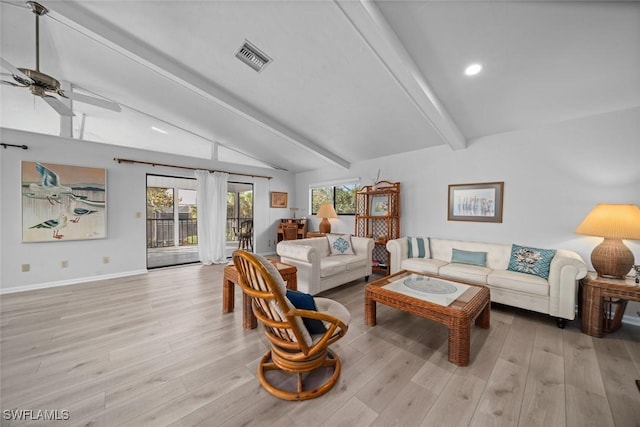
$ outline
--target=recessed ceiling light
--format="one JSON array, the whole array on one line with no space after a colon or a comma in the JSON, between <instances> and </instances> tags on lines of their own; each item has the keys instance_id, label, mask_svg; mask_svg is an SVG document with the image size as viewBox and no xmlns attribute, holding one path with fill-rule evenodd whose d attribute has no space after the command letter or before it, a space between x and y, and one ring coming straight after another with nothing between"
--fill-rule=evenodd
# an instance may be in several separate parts
<instances>
[{"instance_id":1,"label":"recessed ceiling light","mask_svg":"<svg viewBox=\"0 0 640 427\"><path fill-rule=\"evenodd\" d=\"M154 126L151 127L152 130L162 134L168 134L168 132L164 130Z\"/></svg>"},{"instance_id":2,"label":"recessed ceiling light","mask_svg":"<svg viewBox=\"0 0 640 427\"><path fill-rule=\"evenodd\" d=\"M482 69L482 65L477 63L468 66L465 70L465 75L470 76L472 76L478 74Z\"/></svg>"}]
</instances>

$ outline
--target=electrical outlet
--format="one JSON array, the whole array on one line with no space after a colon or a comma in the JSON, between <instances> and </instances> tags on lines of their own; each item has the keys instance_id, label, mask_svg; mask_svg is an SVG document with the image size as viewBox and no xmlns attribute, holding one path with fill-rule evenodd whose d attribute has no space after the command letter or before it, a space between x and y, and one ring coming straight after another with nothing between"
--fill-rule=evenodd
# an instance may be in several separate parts
<instances>
[{"instance_id":1,"label":"electrical outlet","mask_svg":"<svg viewBox=\"0 0 640 427\"><path fill-rule=\"evenodd\" d=\"M61 260L61 268L67 268L68 266L68 262L67 260L63 260L62 262Z\"/></svg>"},{"instance_id":2,"label":"electrical outlet","mask_svg":"<svg viewBox=\"0 0 640 427\"><path fill-rule=\"evenodd\" d=\"M30 270L30 264L22 264L22 272L29 272Z\"/></svg>"},{"instance_id":3,"label":"electrical outlet","mask_svg":"<svg viewBox=\"0 0 640 427\"><path fill-rule=\"evenodd\" d=\"M104 256L103 258L103 262L104 264L108 264L110 262L110 258L108 256Z\"/></svg>"}]
</instances>

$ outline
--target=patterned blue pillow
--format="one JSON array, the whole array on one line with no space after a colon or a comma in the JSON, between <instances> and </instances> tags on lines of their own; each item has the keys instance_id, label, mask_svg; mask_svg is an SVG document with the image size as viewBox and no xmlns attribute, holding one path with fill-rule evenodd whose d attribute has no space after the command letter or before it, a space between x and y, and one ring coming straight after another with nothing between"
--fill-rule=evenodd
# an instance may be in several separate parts
<instances>
[{"instance_id":1,"label":"patterned blue pillow","mask_svg":"<svg viewBox=\"0 0 640 427\"><path fill-rule=\"evenodd\" d=\"M330 255L355 255L353 248L351 240L351 236L347 234L329 234L325 237L327 237L329 244L330 251Z\"/></svg>"},{"instance_id":2,"label":"patterned blue pillow","mask_svg":"<svg viewBox=\"0 0 640 427\"><path fill-rule=\"evenodd\" d=\"M511 256L507 270L535 275L548 280L550 269L550 264L556 252L555 250L532 248L512 244Z\"/></svg>"}]
</instances>

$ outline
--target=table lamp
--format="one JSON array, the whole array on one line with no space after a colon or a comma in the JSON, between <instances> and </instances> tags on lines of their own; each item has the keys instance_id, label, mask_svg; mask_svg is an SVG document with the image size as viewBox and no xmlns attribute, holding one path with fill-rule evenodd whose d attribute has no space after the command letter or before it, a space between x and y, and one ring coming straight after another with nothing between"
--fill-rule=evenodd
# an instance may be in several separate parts
<instances>
[{"instance_id":1,"label":"table lamp","mask_svg":"<svg viewBox=\"0 0 640 427\"><path fill-rule=\"evenodd\" d=\"M337 215L332 204L328 203L325 203L320 206L316 215L319 217L323 218L319 225L319 233L331 233L331 225L328 218L337 218Z\"/></svg>"},{"instance_id":2,"label":"table lamp","mask_svg":"<svg viewBox=\"0 0 640 427\"><path fill-rule=\"evenodd\" d=\"M608 277L623 278L628 274L634 263L634 256L630 249L623 243L622 239L640 240L640 209L637 205L629 204L597 204L577 228L575 232L580 234L603 237L603 242L594 248L591 254L591 263L599 276Z\"/></svg>"}]
</instances>

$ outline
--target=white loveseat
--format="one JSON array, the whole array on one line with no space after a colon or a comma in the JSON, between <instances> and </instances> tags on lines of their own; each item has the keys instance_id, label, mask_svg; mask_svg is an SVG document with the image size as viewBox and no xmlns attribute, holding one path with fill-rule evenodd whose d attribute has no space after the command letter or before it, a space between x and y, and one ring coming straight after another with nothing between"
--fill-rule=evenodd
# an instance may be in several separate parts
<instances>
[{"instance_id":1,"label":"white loveseat","mask_svg":"<svg viewBox=\"0 0 640 427\"><path fill-rule=\"evenodd\" d=\"M297 276L298 290L314 295L327 290L360 278L367 280L372 271L372 253L374 245L374 239L351 236L352 245L355 255L330 255L329 243L327 237L320 237L283 241L277 244L276 251L283 263L297 266Z\"/></svg>"},{"instance_id":2,"label":"white loveseat","mask_svg":"<svg viewBox=\"0 0 640 427\"><path fill-rule=\"evenodd\" d=\"M408 270L433 274L445 278L456 279L467 282L489 286L491 301L547 314L558 318L558 326L563 328L567 320L575 319L577 281L586 276L587 266L577 253L567 250L556 250L555 256L551 260L548 279L530 274L508 270L511 254L512 245L441 239L424 237L426 257L422 258L415 257L409 258L408 238L404 237L387 242L386 248L390 253L390 272L394 273L401 270ZM451 262L454 248L463 251L486 252L486 266L473 265Z\"/></svg>"}]
</instances>

